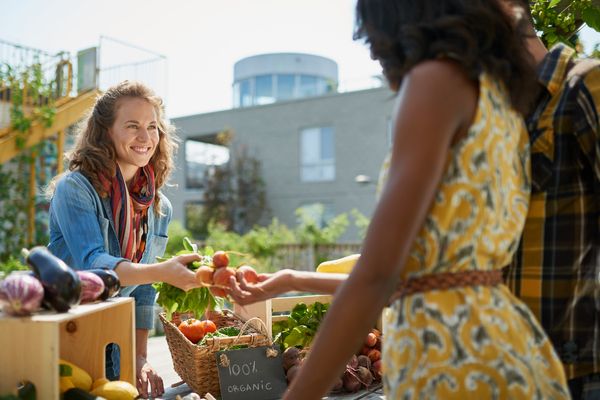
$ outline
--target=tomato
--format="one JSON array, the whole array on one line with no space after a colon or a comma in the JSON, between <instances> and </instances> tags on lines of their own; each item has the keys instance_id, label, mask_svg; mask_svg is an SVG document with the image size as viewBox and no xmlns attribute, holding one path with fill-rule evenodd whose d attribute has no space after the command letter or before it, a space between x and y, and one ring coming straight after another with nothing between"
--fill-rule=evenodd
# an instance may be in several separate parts
<instances>
[{"instance_id":1,"label":"tomato","mask_svg":"<svg viewBox=\"0 0 600 400\"><path fill-rule=\"evenodd\" d=\"M209 320L202 320L201 323L205 334L215 332L217 329L216 325L213 321Z\"/></svg>"},{"instance_id":2,"label":"tomato","mask_svg":"<svg viewBox=\"0 0 600 400\"><path fill-rule=\"evenodd\" d=\"M229 258L226 252L222 251L218 251L214 253L212 257L213 265L216 268L227 267L229 264Z\"/></svg>"},{"instance_id":3,"label":"tomato","mask_svg":"<svg viewBox=\"0 0 600 400\"><path fill-rule=\"evenodd\" d=\"M185 337L193 343L197 343L203 338L205 333L201 321L193 318L191 318L184 321L179 324L178 328L182 333Z\"/></svg>"}]
</instances>

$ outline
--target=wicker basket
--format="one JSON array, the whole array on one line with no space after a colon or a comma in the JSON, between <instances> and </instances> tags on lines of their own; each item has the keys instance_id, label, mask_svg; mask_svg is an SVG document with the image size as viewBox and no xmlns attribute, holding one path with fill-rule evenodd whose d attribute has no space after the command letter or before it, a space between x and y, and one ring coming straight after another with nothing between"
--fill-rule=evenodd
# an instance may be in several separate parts
<instances>
[{"instance_id":1,"label":"wicker basket","mask_svg":"<svg viewBox=\"0 0 600 400\"><path fill-rule=\"evenodd\" d=\"M176 325L166 319L164 313L160 313L160 319L164 327L165 336L171 353L174 369L193 391L203 396L208 392L214 395L220 395L220 390L217 365L214 353L218 351L225 350L234 345L244 344L250 347L258 347L272 344L266 331L260 332L251 325L245 323L243 319L229 310L225 310L221 313L213 312L209 317L219 328L232 326L244 330L238 337L208 338L205 345L197 345L190 342L179 330Z\"/></svg>"},{"instance_id":2,"label":"wicker basket","mask_svg":"<svg viewBox=\"0 0 600 400\"><path fill-rule=\"evenodd\" d=\"M186 311L188 312L173 312L171 317L171 321L174 325L179 326L180 323L190 318L195 318L195 314L190 311Z\"/></svg>"}]
</instances>

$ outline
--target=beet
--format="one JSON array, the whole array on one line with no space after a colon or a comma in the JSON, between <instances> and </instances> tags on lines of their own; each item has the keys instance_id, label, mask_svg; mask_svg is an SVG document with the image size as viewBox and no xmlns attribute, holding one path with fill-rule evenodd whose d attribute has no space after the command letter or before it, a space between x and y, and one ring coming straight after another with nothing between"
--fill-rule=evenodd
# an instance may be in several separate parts
<instances>
[{"instance_id":1,"label":"beet","mask_svg":"<svg viewBox=\"0 0 600 400\"><path fill-rule=\"evenodd\" d=\"M352 393L356 392L360 390L362 386L360 381L358 379L354 374L354 373L347 369L343 376L343 386L345 390Z\"/></svg>"},{"instance_id":2,"label":"beet","mask_svg":"<svg viewBox=\"0 0 600 400\"><path fill-rule=\"evenodd\" d=\"M381 378L382 374L382 363L380 359L372 364L372 368L371 369L373 372L374 377L378 380Z\"/></svg>"},{"instance_id":3,"label":"beet","mask_svg":"<svg viewBox=\"0 0 600 400\"><path fill-rule=\"evenodd\" d=\"M358 366L361 366L366 368L369 369L371 368L371 360L365 355L361 355L359 356L358 357Z\"/></svg>"},{"instance_id":4,"label":"beet","mask_svg":"<svg viewBox=\"0 0 600 400\"><path fill-rule=\"evenodd\" d=\"M291 367L287 370L286 376L288 383L288 384L292 382L298 373L300 369L301 368L297 365L295 365Z\"/></svg>"},{"instance_id":5,"label":"beet","mask_svg":"<svg viewBox=\"0 0 600 400\"><path fill-rule=\"evenodd\" d=\"M347 366L353 369L356 369L358 366L358 360L356 355L352 355L351 359L348 361Z\"/></svg>"},{"instance_id":6,"label":"beet","mask_svg":"<svg viewBox=\"0 0 600 400\"><path fill-rule=\"evenodd\" d=\"M373 349L368 353L368 357L371 361L373 363L381 359L381 351L377 350L378 349Z\"/></svg>"},{"instance_id":7,"label":"beet","mask_svg":"<svg viewBox=\"0 0 600 400\"><path fill-rule=\"evenodd\" d=\"M76 271L80 279L82 287L80 299L82 303L86 303L95 301L100 298L103 293L105 289L105 285L102 279L97 275L91 272L85 271Z\"/></svg>"},{"instance_id":8,"label":"beet","mask_svg":"<svg viewBox=\"0 0 600 400\"><path fill-rule=\"evenodd\" d=\"M285 371L289 370L292 366L297 365L299 362L299 356L300 352L298 348L294 347L288 347L283 353L283 367Z\"/></svg>"},{"instance_id":9,"label":"beet","mask_svg":"<svg viewBox=\"0 0 600 400\"><path fill-rule=\"evenodd\" d=\"M21 316L28 315L40 308L42 300L44 296L44 291L43 286L38 279L30 275L17 272L10 274L7 278L0 282L0 291L2 300L0 302L3 306L4 311L11 315Z\"/></svg>"},{"instance_id":10,"label":"beet","mask_svg":"<svg viewBox=\"0 0 600 400\"><path fill-rule=\"evenodd\" d=\"M369 369L361 366L359 367L358 368L357 373L358 377L362 384L366 386L367 388L372 383L374 378Z\"/></svg>"}]
</instances>

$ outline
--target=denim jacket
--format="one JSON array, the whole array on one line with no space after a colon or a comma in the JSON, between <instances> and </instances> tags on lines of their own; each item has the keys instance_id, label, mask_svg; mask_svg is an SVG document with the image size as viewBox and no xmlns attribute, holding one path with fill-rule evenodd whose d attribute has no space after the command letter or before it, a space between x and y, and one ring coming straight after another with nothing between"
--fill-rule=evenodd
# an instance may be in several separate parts
<instances>
[{"instance_id":1,"label":"denim jacket","mask_svg":"<svg viewBox=\"0 0 600 400\"><path fill-rule=\"evenodd\" d=\"M89 180L77 170L65 174L58 182L50 204L50 220L49 224L50 236L49 250L73 268L82 270L98 268L114 269L119 262L127 260L121 256L118 238L115 230L109 197L101 198ZM159 193L162 216L157 215L152 207L148 213L148 225L147 244L140 263L154 263L157 256L163 256L167 242L167 229L172 213L172 206L166 197ZM152 329L154 320L154 305L156 292L150 284L124 287L121 291L121 295L135 298L136 329Z\"/></svg>"}]
</instances>

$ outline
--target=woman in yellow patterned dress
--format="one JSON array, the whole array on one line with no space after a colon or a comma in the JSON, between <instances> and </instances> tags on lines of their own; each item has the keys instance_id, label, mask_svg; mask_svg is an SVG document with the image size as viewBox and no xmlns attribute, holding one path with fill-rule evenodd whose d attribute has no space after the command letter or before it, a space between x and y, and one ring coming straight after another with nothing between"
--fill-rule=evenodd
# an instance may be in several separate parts
<instances>
[{"instance_id":1,"label":"woman in yellow patterned dress","mask_svg":"<svg viewBox=\"0 0 600 400\"><path fill-rule=\"evenodd\" d=\"M509 262L521 235L529 201L529 161L527 133L519 111L526 111L533 77L520 37L495 0L357 0L358 37L366 37L373 57L379 60L391 87L398 92L394 126L394 142L381 197L369 228L361 256L348 279L341 286L306 360L286 395L286 399L318 399L326 392L391 297L391 312L386 314L383 350L383 381L387 399L568 399L564 373L551 344L530 311L501 284L500 269ZM334 291L336 279L284 271L253 288L243 284L247 292L234 294L243 303L290 289Z\"/></svg>"}]
</instances>

